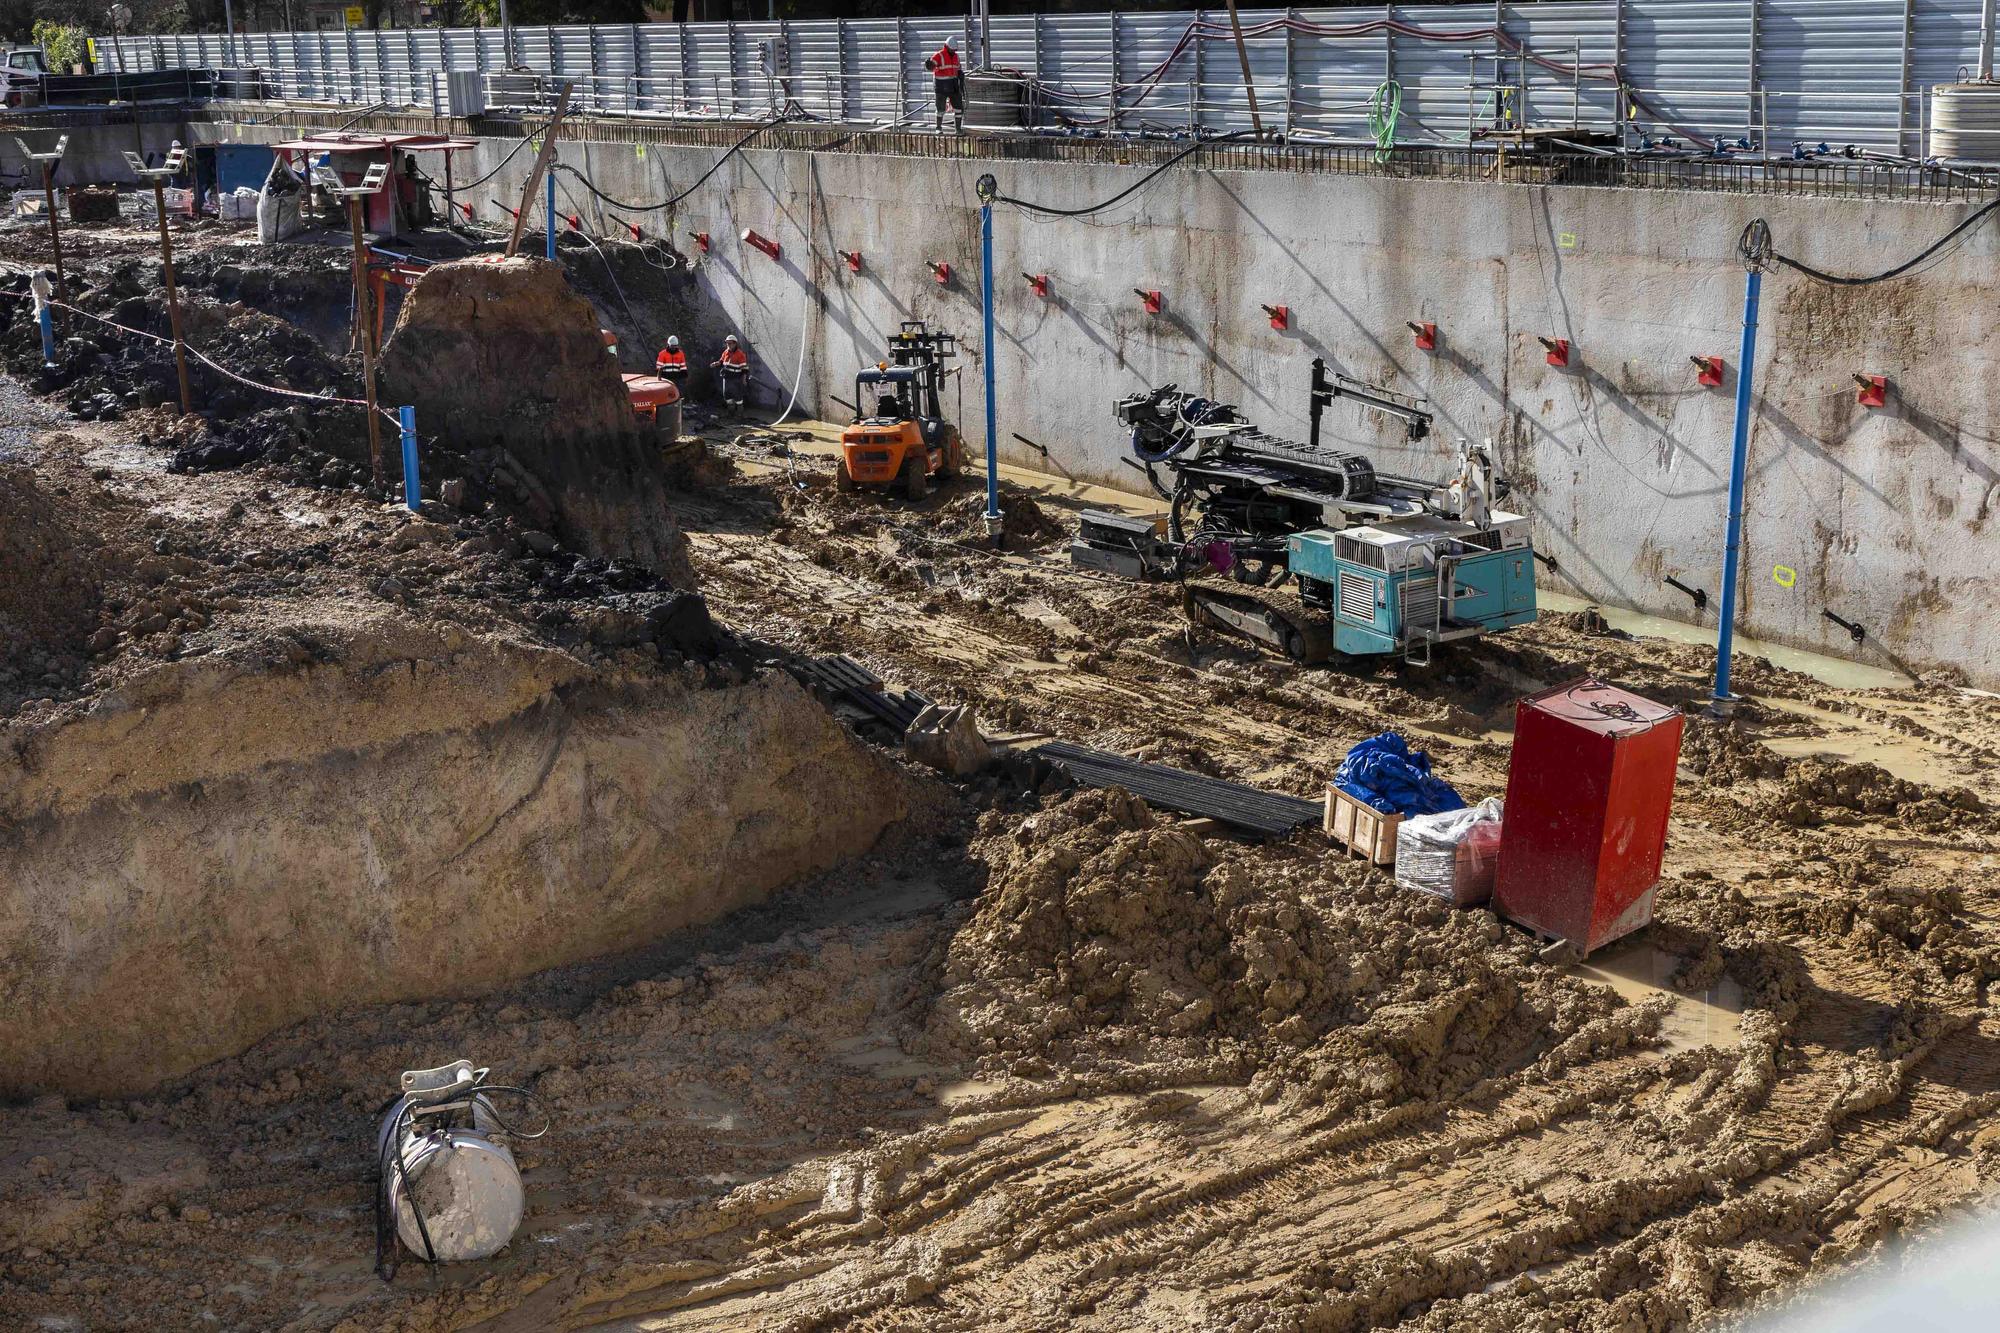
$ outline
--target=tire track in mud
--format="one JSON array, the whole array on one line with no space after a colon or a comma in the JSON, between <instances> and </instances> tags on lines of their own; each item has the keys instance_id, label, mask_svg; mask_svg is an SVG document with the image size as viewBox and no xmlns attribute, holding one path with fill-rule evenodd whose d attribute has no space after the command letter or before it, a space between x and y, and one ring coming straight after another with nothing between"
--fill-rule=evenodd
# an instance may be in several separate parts
<instances>
[{"instance_id":1,"label":"tire track in mud","mask_svg":"<svg viewBox=\"0 0 2000 1333\"><path fill-rule=\"evenodd\" d=\"M1747 994L1740 1041L1724 1048L1648 1049L1642 1013L1618 1009L1626 1028L1566 1030L1519 1067L1485 1050L1486 1067L1374 1107L1341 1098L1339 1084L1290 1056L1253 1070L1244 1088L1146 1081L1138 1094L1075 1093L970 1141L862 1161L864 1205L838 1218L718 1234L733 1271L793 1276L696 1307L686 1285L627 1295L616 1327L771 1329L1504 1328L1623 1330L1681 1328L1858 1253L1901 1225L1991 1189L2000 1091L2000 1045L1971 1019L1990 968L1975 951L1938 952L1955 910L1923 889L1876 892L1901 872L1832 854L1840 839L1877 844L1877 829L1802 831L1772 820L1744 789L1684 777L1673 849L1689 865L1764 869L1769 888L1714 873L1663 898L1660 946L1684 954L1689 978L1735 977ZM1191 666L1134 634L1085 652L1076 637L1164 610L1138 599L1112 615L1090 595L1012 567L1041 601L1029 610L857 577L850 553L774 593L775 573L754 553L717 565L718 603L786 643L865 654L884 675L1000 708L1021 688L1045 721L1209 748L1225 766L1275 755L1281 775L1329 754L1329 736L1417 716L1461 685L1268 671L1225 655ZM1532 637L1469 663L1488 689L1516 690L1560 662ZM1627 661L1650 680L1700 685L1691 650L1593 642L1594 662ZM803 631L838 586L858 616L829 641ZM1452 758L1490 783L1505 753L1455 746ZM1985 735L1957 743L1902 730L1943 756L1984 748ZM1774 676L1772 691L1824 705L1827 691ZM1800 877L1787 860L1832 866L1831 877ZM963 679L969 647L983 674Z\"/></svg>"}]
</instances>

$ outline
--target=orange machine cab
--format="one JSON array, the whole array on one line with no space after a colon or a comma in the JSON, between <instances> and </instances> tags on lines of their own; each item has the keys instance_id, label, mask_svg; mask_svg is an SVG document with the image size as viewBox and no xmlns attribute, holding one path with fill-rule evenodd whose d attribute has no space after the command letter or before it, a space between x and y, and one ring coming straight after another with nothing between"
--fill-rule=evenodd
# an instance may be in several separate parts
<instances>
[{"instance_id":1,"label":"orange machine cab","mask_svg":"<svg viewBox=\"0 0 2000 1333\"><path fill-rule=\"evenodd\" d=\"M956 426L942 417L940 387L948 372L942 363L956 356L954 335L930 332L922 321L905 321L891 340L889 359L861 371L856 378L856 420L844 430L836 485L845 492L861 487L899 487L909 499L921 499L928 493L932 476L948 481L964 468L964 444Z\"/></svg>"}]
</instances>

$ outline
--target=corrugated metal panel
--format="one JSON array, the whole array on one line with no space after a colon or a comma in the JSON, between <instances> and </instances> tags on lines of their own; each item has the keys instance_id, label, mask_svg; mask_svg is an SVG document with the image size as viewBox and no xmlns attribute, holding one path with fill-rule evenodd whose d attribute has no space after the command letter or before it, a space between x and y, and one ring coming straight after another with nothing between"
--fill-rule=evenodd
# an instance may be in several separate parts
<instances>
[{"instance_id":1,"label":"corrugated metal panel","mask_svg":"<svg viewBox=\"0 0 2000 1333\"><path fill-rule=\"evenodd\" d=\"M1393 73L1403 89L1402 112L1397 138L1410 142L1465 142L1469 114L1482 126L1492 123L1497 99L1491 88L1495 81L1492 55L1499 49L1492 34L1493 12L1491 6L1394 6L1394 20L1418 31L1397 34L1392 44ZM1466 96L1470 84L1474 96Z\"/></svg>"},{"instance_id":2,"label":"corrugated metal panel","mask_svg":"<svg viewBox=\"0 0 2000 1333\"><path fill-rule=\"evenodd\" d=\"M1753 132L1755 108L1749 93L1752 14L1750 0L1648 0L1643 4L1628 4L1625 13L1625 65L1630 84L1657 115L1642 110L1634 123L1650 133L1675 128L1709 137Z\"/></svg>"},{"instance_id":3,"label":"corrugated metal panel","mask_svg":"<svg viewBox=\"0 0 2000 1333\"><path fill-rule=\"evenodd\" d=\"M1927 91L1932 85L1959 81L1961 71L1976 72L1982 0L1915 0L1913 20L1915 35L1912 51L1911 85L1914 90Z\"/></svg>"},{"instance_id":4,"label":"corrugated metal panel","mask_svg":"<svg viewBox=\"0 0 2000 1333\"><path fill-rule=\"evenodd\" d=\"M516 62L538 72L551 72L554 68L552 57L552 30L548 28L532 28L518 27L513 30L514 54Z\"/></svg>"},{"instance_id":5,"label":"corrugated metal panel","mask_svg":"<svg viewBox=\"0 0 2000 1333\"><path fill-rule=\"evenodd\" d=\"M586 80L594 76L593 59L593 33L589 25L566 25L549 29L550 72L572 78Z\"/></svg>"},{"instance_id":6,"label":"corrugated metal panel","mask_svg":"<svg viewBox=\"0 0 2000 1333\"><path fill-rule=\"evenodd\" d=\"M844 115L841 82L841 26L837 20L787 24L790 59L789 91L809 113L831 119L839 119Z\"/></svg>"},{"instance_id":7,"label":"corrugated metal panel","mask_svg":"<svg viewBox=\"0 0 2000 1333\"><path fill-rule=\"evenodd\" d=\"M434 29L411 30L409 69L440 70L448 67L445 62L442 31Z\"/></svg>"},{"instance_id":8,"label":"corrugated metal panel","mask_svg":"<svg viewBox=\"0 0 2000 1333\"><path fill-rule=\"evenodd\" d=\"M689 24L685 31L687 96L696 114L715 115L730 115L731 82L733 74L731 59L731 35L726 25Z\"/></svg>"},{"instance_id":9,"label":"corrugated metal panel","mask_svg":"<svg viewBox=\"0 0 2000 1333\"><path fill-rule=\"evenodd\" d=\"M1386 28L1388 10L1377 8L1299 10L1299 17L1314 30L1294 35L1291 41L1292 125L1343 138L1359 138L1367 132L1369 102L1391 71L1393 33ZM1421 82L1405 84L1406 105L1411 105L1422 91ZM1212 64L1215 54L1232 55L1226 46L1216 48L1208 58ZM1224 70L1235 68L1225 59Z\"/></svg>"},{"instance_id":10,"label":"corrugated metal panel","mask_svg":"<svg viewBox=\"0 0 2000 1333\"><path fill-rule=\"evenodd\" d=\"M1770 140L1775 148L1794 138L1894 148L1898 137L1904 19L1900 4L1892 8L1876 0L1764 0L1758 24L1759 77L1765 91Z\"/></svg>"},{"instance_id":11,"label":"corrugated metal panel","mask_svg":"<svg viewBox=\"0 0 2000 1333\"><path fill-rule=\"evenodd\" d=\"M1533 62L1528 66L1527 101L1522 120L1531 125L1576 125L1600 130L1617 127L1616 80L1612 69L1617 57L1617 9L1601 2L1573 3L1550 0L1546 3L1522 4L1507 10L1506 32L1560 69Z\"/></svg>"},{"instance_id":12,"label":"corrugated metal panel","mask_svg":"<svg viewBox=\"0 0 2000 1333\"><path fill-rule=\"evenodd\" d=\"M1790 139L1912 148L1922 119L1921 92L1975 61L1980 1L1832 0L1543 0L1501 6L1504 28L1549 63L1529 65L1523 120L1609 127L1618 113L1612 78L1572 76L1578 56L1593 76L1622 55L1626 82L1648 106L1633 124L1642 132L1690 131L1763 140L1759 118L1768 112L1770 146L1781 151ZM409 78L411 70L520 67L602 80L585 105L703 115L761 116L787 94L818 114L866 120L929 119L931 82L921 60L948 37L965 53L965 19L940 17L816 22L518 28L510 62L497 29L267 33L231 40L216 33L98 39L104 66L132 70L260 64L293 86L340 100L423 98L429 80ZM1464 139L1469 91L1478 121L1494 116L1493 5L1474 3L1363 9L1243 10L1251 66L1266 124L1351 137L1365 132L1367 97L1386 76L1402 84L1405 141ZM1075 124L1134 130L1182 130L1193 109L1209 130L1248 128L1248 108L1225 10L1011 15L992 21L991 56L996 65L1037 73L1051 88L1050 104ZM785 86L763 65L761 42L783 34L791 47ZM1406 31L1360 30L1387 19ZM1519 63L1508 61L1503 82L1519 81Z\"/></svg>"},{"instance_id":13,"label":"corrugated metal panel","mask_svg":"<svg viewBox=\"0 0 2000 1333\"><path fill-rule=\"evenodd\" d=\"M1037 27L1041 20L1039 15L1000 16L992 20L990 32L990 60L997 67L1032 74L1040 69L1040 52L1037 37Z\"/></svg>"},{"instance_id":14,"label":"corrugated metal panel","mask_svg":"<svg viewBox=\"0 0 2000 1333\"><path fill-rule=\"evenodd\" d=\"M481 67L479 58L478 37L476 30L468 29L445 29L439 33L442 55L442 68L449 70L456 69L476 69Z\"/></svg>"},{"instance_id":15,"label":"corrugated metal panel","mask_svg":"<svg viewBox=\"0 0 2000 1333\"><path fill-rule=\"evenodd\" d=\"M857 119L885 123L900 117L901 61L898 54L901 22L893 20L847 20L844 26L843 51L850 116Z\"/></svg>"},{"instance_id":16,"label":"corrugated metal panel","mask_svg":"<svg viewBox=\"0 0 2000 1333\"><path fill-rule=\"evenodd\" d=\"M642 108L648 111L683 115L686 111L681 74L681 33L676 25L640 25L636 30L637 54Z\"/></svg>"}]
</instances>

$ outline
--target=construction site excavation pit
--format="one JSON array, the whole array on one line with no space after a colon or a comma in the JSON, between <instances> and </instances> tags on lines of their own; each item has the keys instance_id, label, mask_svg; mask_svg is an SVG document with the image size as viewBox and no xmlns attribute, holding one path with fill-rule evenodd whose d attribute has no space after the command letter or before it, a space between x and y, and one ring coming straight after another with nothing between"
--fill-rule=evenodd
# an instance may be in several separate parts
<instances>
[{"instance_id":1,"label":"construction site excavation pit","mask_svg":"<svg viewBox=\"0 0 2000 1333\"><path fill-rule=\"evenodd\" d=\"M1989 994L2000 973L2000 700L1943 671L1864 675L1739 653L1732 716L1710 716L1714 645L1578 605L1433 656L1300 664L1186 617L1179 582L1113 578L1069 559L1084 512L1157 513L1153 500L1010 466L995 534L978 479L940 476L920 491L841 485L842 423L719 411L698 373L680 439L633 411L626 387L672 331L719 344L713 272L647 245L567 240L556 265L441 236L409 242L422 270L383 321L382 402L416 407L423 471L414 513L403 503L394 426L374 483L340 231L261 248L220 226L178 231L187 344L254 386L194 361L195 414L181 415L167 335L143 225L73 227L71 320L53 372L25 301L0 309L0 1203L0 1329L453 1330L1680 1330L1752 1322L1992 1202L2000 1163L2000 1042ZM1271 836L1076 780L1037 751L1053 740L1315 803L1354 744L1393 730L1468 797L1505 791L1520 699L1588 676L1681 711L1685 725L1652 924L1579 962L1486 906L1458 909L1329 842L1316 817ZM527 1095L508 1148L520 1182L520 1229L490 1257L378 1275L379 1119L403 1075L466 1060ZM1 287L24 292L41 233L0 225Z\"/></svg>"}]
</instances>

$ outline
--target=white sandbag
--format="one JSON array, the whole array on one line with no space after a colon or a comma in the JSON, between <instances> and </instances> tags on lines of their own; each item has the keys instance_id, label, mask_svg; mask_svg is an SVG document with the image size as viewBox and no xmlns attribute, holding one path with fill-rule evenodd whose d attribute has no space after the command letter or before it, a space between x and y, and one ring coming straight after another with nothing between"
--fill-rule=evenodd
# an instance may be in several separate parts
<instances>
[{"instance_id":1,"label":"white sandbag","mask_svg":"<svg viewBox=\"0 0 2000 1333\"><path fill-rule=\"evenodd\" d=\"M255 211L260 244L274 244L295 234L302 229L300 203L301 193L295 189L278 191L268 183L256 198Z\"/></svg>"}]
</instances>

